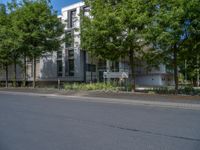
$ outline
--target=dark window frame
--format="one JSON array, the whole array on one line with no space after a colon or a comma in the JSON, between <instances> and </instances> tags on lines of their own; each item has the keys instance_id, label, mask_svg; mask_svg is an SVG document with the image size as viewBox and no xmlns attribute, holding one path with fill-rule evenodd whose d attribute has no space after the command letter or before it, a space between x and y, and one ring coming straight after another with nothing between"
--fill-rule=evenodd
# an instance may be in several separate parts
<instances>
[{"instance_id":1,"label":"dark window frame","mask_svg":"<svg viewBox=\"0 0 200 150\"><path fill-rule=\"evenodd\" d=\"M69 10L68 13L68 28L74 28L75 27L76 18L76 14L77 10L75 9L71 9L73 10ZM75 21L73 20L74 18L75 20Z\"/></svg>"},{"instance_id":2,"label":"dark window frame","mask_svg":"<svg viewBox=\"0 0 200 150\"><path fill-rule=\"evenodd\" d=\"M63 73L63 64L62 60L57 60L57 75L58 77L62 77Z\"/></svg>"}]
</instances>

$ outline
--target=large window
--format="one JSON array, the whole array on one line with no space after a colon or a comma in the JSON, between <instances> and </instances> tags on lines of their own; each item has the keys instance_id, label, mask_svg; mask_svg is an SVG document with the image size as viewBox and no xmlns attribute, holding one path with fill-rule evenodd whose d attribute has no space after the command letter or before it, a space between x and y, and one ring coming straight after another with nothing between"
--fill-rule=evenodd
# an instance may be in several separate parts
<instances>
[{"instance_id":1,"label":"large window","mask_svg":"<svg viewBox=\"0 0 200 150\"><path fill-rule=\"evenodd\" d=\"M69 74L69 69L67 56L66 55L65 62L65 76L68 76Z\"/></svg>"},{"instance_id":2,"label":"large window","mask_svg":"<svg viewBox=\"0 0 200 150\"><path fill-rule=\"evenodd\" d=\"M115 72L119 72L119 62L115 61L114 60L111 64L111 71Z\"/></svg>"},{"instance_id":3,"label":"large window","mask_svg":"<svg viewBox=\"0 0 200 150\"><path fill-rule=\"evenodd\" d=\"M87 64L86 66L87 68L85 69L89 72L96 72L96 65L91 64Z\"/></svg>"},{"instance_id":4,"label":"large window","mask_svg":"<svg viewBox=\"0 0 200 150\"><path fill-rule=\"evenodd\" d=\"M72 49L68 50L68 59L74 59L74 51L75 50Z\"/></svg>"},{"instance_id":5,"label":"large window","mask_svg":"<svg viewBox=\"0 0 200 150\"><path fill-rule=\"evenodd\" d=\"M74 60L69 60L69 76L74 76Z\"/></svg>"},{"instance_id":6,"label":"large window","mask_svg":"<svg viewBox=\"0 0 200 150\"><path fill-rule=\"evenodd\" d=\"M72 10L68 12L69 16L68 14L68 23L69 23L68 27L70 28L74 28L76 24L77 19L76 16L76 10Z\"/></svg>"},{"instance_id":7,"label":"large window","mask_svg":"<svg viewBox=\"0 0 200 150\"><path fill-rule=\"evenodd\" d=\"M65 34L65 46L66 48L73 47L74 47L74 36L73 31L66 31Z\"/></svg>"},{"instance_id":8,"label":"large window","mask_svg":"<svg viewBox=\"0 0 200 150\"><path fill-rule=\"evenodd\" d=\"M58 77L62 77L62 71L63 69L62 60L57 60L57 75Z\"/></svg>"},{"instance_id":9,"label":"large window","mask_svg":"<svg viewBox=\"0 0 200 150\"><path fill-rule=\"evenodd\" d=\"M62 51L57 51L57 59L62 59Z\"/></svg>"},{"instance_id":10,"label":"large window","mask_svg":"<svg viewBox=\"0 0 200 150\"><path fill-rule=\"evenodd\" d=\"M69 72L69 76L74 76L74 68L75 70L74 63L74 49L70 49L69 51L68 49L68 60L69 64L68 62L69 68L68 66Z\"/></svg>"}]
</instances>

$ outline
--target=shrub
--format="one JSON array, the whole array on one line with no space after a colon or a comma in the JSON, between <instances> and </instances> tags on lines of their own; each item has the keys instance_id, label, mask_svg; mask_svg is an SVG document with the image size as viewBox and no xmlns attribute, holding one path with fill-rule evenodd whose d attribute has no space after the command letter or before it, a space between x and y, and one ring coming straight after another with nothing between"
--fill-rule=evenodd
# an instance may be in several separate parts
<instances>
[{"instance_id":1,"label":"shrub","mask_svg":"<svg viewBox=\"0 0 200 150\"><path fill-rule=\"evenodd\" d=\"M200 95L200 89L199 88L195 88L191 86L186 86L188 87L185 87L179 90L180 94L193 95Z\"/></svg>"},{"instance_id":2,"label":"shrub","mask_svg":"<svg viewBox=\"0 0 200 150\"><path fill-rule=\"evenodd\" d=\"M175 90L171 87L172 88L168 87L160 87L158 88L154 88L150 90L146 91L149 93L166 94L174 94L175 92ZM180 89L179 90L179 94L190 95L200 95L200 89L196 89L191 86L186 86L188 87L184 87Z\"/></svg>"},{"instance_id":3,"label":"shrub","mask_svg":"<svg viewBox=\"0 0 200 150\"><path fill-rule=\"evenodd\" d=\"M92 90L106 90L117 91L119 90L119 86L118 88L117 85L110 83L77 83L69 84L71 83L67 83L65 84L64 85L64 89L67 90L89 90L87 91Z\"/></svg>"}]
</instances>

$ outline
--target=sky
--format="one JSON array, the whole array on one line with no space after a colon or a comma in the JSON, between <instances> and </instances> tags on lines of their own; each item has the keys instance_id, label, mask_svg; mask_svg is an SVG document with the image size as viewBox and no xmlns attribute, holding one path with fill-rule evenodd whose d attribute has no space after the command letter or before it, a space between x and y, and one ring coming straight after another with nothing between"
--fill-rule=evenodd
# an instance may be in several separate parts
<instances>
[{"instance_id":1,"label":"sky","mask_svg":"<svg viewBox=\"0 0 200 150\"><path fill-rule=\"evenodd\" d=\"M60 14L61 8L67 6L67 5L75 3L80 1L82 0L51 0L52 4L54 8L54 10L57 10L58 12L58 14ZM7 2L11 0L0 0L0 2L6 3Z\"/></svg>"}]
</instances>

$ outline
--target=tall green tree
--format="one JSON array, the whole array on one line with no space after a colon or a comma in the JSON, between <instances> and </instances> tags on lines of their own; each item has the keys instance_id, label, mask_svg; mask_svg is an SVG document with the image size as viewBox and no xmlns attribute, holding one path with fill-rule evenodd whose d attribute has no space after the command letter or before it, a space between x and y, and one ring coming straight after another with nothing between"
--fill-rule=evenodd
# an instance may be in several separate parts
<instances>
[{"instance_id":1,"label":"tall green tree","mask_svg":"<svg viewBox=\"0 0 200 150\"><path fill-rule=\"evenodd\" d=\"M82 48L87 50L92 53L103 58L107 59L116 60L123 56L129 56L130 65L131 69L131 76L132 90L135 91L135 64L134 60L136 60L138 56L143 50L143 47L148 43L144 40L144 36L146 33L146 27L150 20L149 17L151 14L150 8L152 4L148 1L144 0L140 1L134 0L103 0L105 1L99 0L86 0L86 5L92 8L90 12L90 16L83 16L82 19L81 32L82 44Z\"/></svg>"},{"instance_id":2,"label":"tall green tree","mask_svg":"<svg viewBox=\"0 0 200 150\"><path fill-rule=\"evenodd\" d=\"M184 8L185 0L179 0L175 1L171 0L164 1L156 0L155 3L155 10L152 17L152 24L149 29L152 37L154 37L154 39L152 43L154 43L156 48L160 53L162 57L159 59L161 59L165 60L162 62L172 67L174 71L175 93L178 93L178 87L179 83L178 76L179 61L180 54L182 51L182 46L187 39L185 35L185 28L187 25L187 20L185 14Z\"/></svg>"},{"instance_id":3,"label":"tall green tree","mask_svg":"<svg viewBox=\"0 0 200 150\"><path fill-rule=\"evenodd\" d=\"M12 40L10 38L10 26L9 22L10 24L9 16L6 10L6 6L4 4L0 4L0 63L3 67L4 71L5 69L6 86L7 88L8 86L8 67L12 62L11 58L10 57L10 47L12 43Z\"/></svg>"},{"instance_id":4,"label":"tall green tree","mask_svg":"<svg viewBox=\"0 0 200 150\"><path fill-rule=\"evenodd\" d=\"M23 1L13 0L9 3L8 3L11 14L12 19L11 23L12 23L13 30L15 34L16 36L17 34L17 39L16 39L18 43L19 44L15 50L16 53L13 54L15 54L19 57L20 61L19 63L22 64L23 72L23 84L24 88L26 86L27 78L27 59L30 58L30 50L28 47L28 43L26 43L27 36L29 36L28 30L27 30L25 21L27 16L24 10L24 6L26 1ZM15 67L15 64L14 65Z\"/></svg>"},{"instance_id":5,"label":"tall green tree","mask_svg":"<svg viewBox=\"0 0 200 150\"><path fill-rule=\"evenodd\" d=\"M198 0L192 0L190 1L185 1L184 7L185 17L186 21L187 19L187 24L185 28L185 35L187 38L183 45L182 46L183 51L182 51L180 59L181 64L185 64L180 66L180 71L187 76L187 79L193 81L194 86L195 84L198 85L200 67L199 63L200 49L200 11L199 7L200 5L200 1ZM185 63L183 62L186 62L186 65Z\"/></svg>"},{"instance_id":6,"label":"tall green tree","mask_svg":"<svg viewBox=\"0 0 200 150\"><path fill-rule=\"evenodd\" d=\"M112 5L112 3L107 1L95 0L96 1L87 0L85 4L91 8L92 8L90 12L90 16L84 16L84 12L82 15L81 30L81 44L82 48L86 50L90 53L94 54L99 57L107 59L112 60L118 59L122 52L121 42L120 39L119 35L121 34L121 21L118 13L119 11L119 4L115 5Z\"/></svg>"},{"instance_id":7,"label":"tall green tree","mask_svg":"<svg viewBox=\"0 0 200 150\"><path fill-rule=\"evenodd\" d=\"M123 30L122 31L123 51L127 55L129 56L129 60L131 69L131 76L132 90L135 91L135 85L136 85L135 80L136 72L135 74L136 61L141 58L139 57L145 53L146 53L145 49L150 49L150 44L148 40L146 40L146 36L152 33L149 33L147 29L151 22L152 12L154 8L153 6L154 6L152 1L142 0L141 1L135 0L123 0L121 9L120 13L120 17L122 21L122 26Z\"/></svg>"},{"instance_id":8,"label":"tall green tree","mask_svg":"<svg viewBox=\"0 0 200 150\"><path fill-rule=\"evenodd\" d=\"M47 0L32 0L30 1L24 0L20 8L17 13L19 13L18 18L18 29L22 34L23 44L22 49L24 56L24 62L26 65L26 57L28 57L33 60L33 87L37 86L36 85L36 60L40 58L44 53L55 51L59 49L62 42L61 36L63 33L64 27L62 23L60 21L57 16L57 13L53 10L52 9L50 2Z\"/></svg>"},{"instance_id":9,"label":"tall green tree","mask_svg":"<svg viewBox=\"0 0 200 150\"><path fill-rule=\"evenodd\" d=\"M22 41L21 36L21 32L17 29L16 22L18 21L16 15L17 17L18 13L16 13L19 8L19 3L18 5L17 0L12 0L11 2L7 3L8 10L9 14L8 13L9 21L9 28L8 35L11 42L10 43L9 52L10 50L10 57L12 61L13 70L14 74L13 83L14 87L16 87L17 75L17 65L21 64L20 63L20 60L22 55L21 54Z\"/></svg>"}]
</instances>

